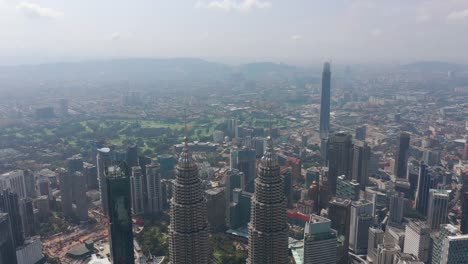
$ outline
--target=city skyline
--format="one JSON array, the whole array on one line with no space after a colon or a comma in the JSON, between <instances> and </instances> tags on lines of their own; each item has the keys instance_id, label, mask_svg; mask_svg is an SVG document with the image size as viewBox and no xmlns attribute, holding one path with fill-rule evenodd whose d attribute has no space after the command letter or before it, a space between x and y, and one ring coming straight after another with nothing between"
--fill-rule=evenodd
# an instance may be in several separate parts
<instances>
[{"instance_id":1,"label":"city skyline","mask_svg":"<svg viewBox=\"0 0 468 264\"><path fill-rule=\"evenodd\" d=\"M352 264L460 264L468 261L468 54L468 0L348 0L310 1L250 0L120 1L0 0L0 264L78 263L89 264L247 264Z\"/></svg>"}]
</instances>

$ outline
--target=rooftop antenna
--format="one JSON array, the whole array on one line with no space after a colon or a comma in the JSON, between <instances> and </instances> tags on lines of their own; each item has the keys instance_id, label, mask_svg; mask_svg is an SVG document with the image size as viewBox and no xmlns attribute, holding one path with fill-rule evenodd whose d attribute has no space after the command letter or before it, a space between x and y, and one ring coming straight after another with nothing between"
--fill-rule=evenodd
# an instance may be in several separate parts
<instances>
[{"instance_id":1,"label":"rooftop antenna","mask_svg":"<svg viewBox=\"0 0 468 264\"><path fill-rule=\"evenodd\" d=\"M186 108L184 108L184 125L185 133L184 142L186 148L188 144L188 137L187 122L187 117Z\"/></svg>"},{"instance_id":2,"label":"rooftop antenna","mask_svg":"<svg viewBox=\"0 0 468 264\"><path fill-rule=\"evenodd\" d=\"M184 126L186 137L187 135L187 117L186 108L184 108Z\"/></svg>"},{"instance_id":3,"label":"rooftop antenna","mask_svg":"<svg viewBox=\"0 0 468 264\"><path fill-rule=\"evenodd\" d=\"M269 135L271 139L272 136L272 107L270 107L269 120Z\"/></svg>"}]
</instances>

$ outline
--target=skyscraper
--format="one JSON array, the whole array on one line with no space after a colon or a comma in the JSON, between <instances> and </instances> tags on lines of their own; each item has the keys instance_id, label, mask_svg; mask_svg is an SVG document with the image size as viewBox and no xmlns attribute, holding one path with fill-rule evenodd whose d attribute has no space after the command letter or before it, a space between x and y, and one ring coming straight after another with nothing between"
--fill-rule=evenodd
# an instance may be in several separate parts
<instances>
[{"instance_id":1,"label":"skyscraper","mask_svg":"<svg viewBox=\"0 0 468 264\"><path fill-rule=\"evenodd\" d=\"M391 196L390 199L389 221L390 223L394 223L399 225L401 224L403 220L404 208L404 201L405 203L404 193L399 192L401 193L396 193Z\"/></svg>"},{"instance_id":2,"label":"skyscraper","mask_svg":"<svg viewBox=\"0 0 468 264\"><path fill-rule=\"evenodd\" d=\"M14 193L9 190L4 190L0 192L0 211L8 214L10 222L13 241L13 244L15 248L22 245L24 242L24 236L19 204L18 194Z\"/></svg>"},{"instance_id":3,"label":"skyscraper","mask_svg":"<svg viewBox=\"0 0 468 264\"><path fill-rule=\"evenodd\" d=\"M402 132L399 137L398 142L395 158L394 174L397 178L402 179L406 179L407 163L409 151L410 143L410 136L408 133Z\"/></svg>"},{"instance_id":4,"label":"skyscraper","mask_svg":"<svg viewBox=\"0 0 468 264\"><path fill-rule=\"evenodd\" d=\"M97 164L98 181L101 201L102 209L104 214L107 215L108 213L108 206L107 189L106 174L107 168L110 164L111 160L110 153L110 149L108 148L101 148L97 150L96 162Z\"/></svg>"},{"instance_id":5,"label":"skyscraper","mask_svg":"<svg viewBox=\"0 0 468 264\"><path fill-rule=\"evenodd\" d=\"M180 155L176 169L177 171L176 179L173 186L173 197L171 201L169 235L169 256L171 263L178 264L203 264L211 262L211 252L208 237L207 205L204 197L203 186L199 177L198 168L193 159L188 147L188 142L185 138L185 145Z\"/></svg>"},{"instance_id":6,"label":"skyscraper","mask_svg":"<svg viewBox=\"0 0 468 264\"><path fill-rule=\"evenodd\" d=\"M341 131L332 135L329 140L328 164L329 170L328 179L330 190L333 195L336 194L337 176L345 175L346 179L351 180L352 149L352 144L351 135Z\"/></svg>"},{"instance_id":7,"label":"skyscraper","mask_svg":"<svg viewBox=\"0 0 468 264\"><path fill-rule=\"evenodd\" d=\"M28 238L35 235L35 222L34 211L33 202L31 198L26 198L19 201L20 213L21 218L22 222L23 236L24 238Z\"/></svg>"},{"instance_id":8,"label":"skyscraper","mask_svg":"<svg viewBox=\"0 0 468 264\"><path fill-rule=\"evenodd\" d=\"M338 177L337 182L336 197L352 200L359 200L360 186L360 184L353 180L354 181L347 180L344 175Z\"/></svg>"},{"instance_id":9,"label":"skyscraper","mask_svg":"<svg viewBox=\"0 0 468 264\"><path fill-rule=\"evenodd\" d=\"M141 168L138 166L133 166L131 169L130 185L131 195L132 210L133 214L140 214L144 212L144 205L143 180Z\"/></svg>"},{"instance_id":10,"label":"skyscraper","mask_svg":"<svg viewBox=\"0 0 468 264\"><path fill-rule=\"evenodd\" d=\"M352 179L358 182L360 185L361 190L365 190L365 188L368 184L368 176L369 178L368 169L368 163L370 159L371 155L371 151L369 147L366 142L362 141L356 141L353 146L352 163Z\"/></svg>"},{"instance_id":11,"label":"skyscraper","mask_svg":"<svg viewBox=\"0 0 468 264\"><path fill-rule=\"evenodd\" d=\"M238 123L237 119L228 119L227 122L227 135L232 138L238 137L237 136L236 134L237 130Z\"/></svg>"},{"instance_id":12,"label":"skyscraper","mask_svg":"<svg viewBox=\"0 0 468 264\"><path fill-rule=\"evenodd\" d=\"M87 179L85 175L79 171L77 171L73 173L73 196L74 202L76 206L76 215L79 221L87 221L88 219L88 204L87 197L86 193L87 189L86 185Z\"/></svg>"},{"instance_id":13,"label":"skyscraper","mask_svg":"<svg viewBox=\"0 0 468 264\"><path fill-rule=\"evenodd\" d=\"M443 243L440 261L440 263L454 264L459 263L466 263L468 259L468 235L460 235L458 236L450 236L445 239Z\"/></svg>"},{"instance_id":14,"label":"skyscraper","mask_svg":"<svg viewBox=\"0 0 468 264\"><path fill-rule=\"evenodd\" d=\"M16 264L17 262L15 247L13 240L10 219L7 213L0 213L0 264Z\"/></svg>"},{"instance_id":15,"label":"skyscraper","mask_svg":"<svg viewBox=\"0 0 468 264\"><path fill-rule=\"evenodd\" d=\"M77 171L81 172L83 171L84 165L81 155L77 154L67 159L67 171L71 174L75 174L73 173Z\"/></svg>"},{"instance_id":16,"label":"skyscraper","mask_svg":"<svg viewBox=\"0 0 468 264\"><path fill-rule=\"evenodd\" d=\"M73 186L72 175L64 169L60 167L57 171L57 172L59 176L59 182L61 197L61 204L63 215L70 218L73 217L73 209L72 205L73 197L73 192L72 190Z\"/></svg>"},{"instance_id":17,"label":"skyscraper","mask_svg":"<svg viewBox=\"0 0 468 264\"><path fill-rule=\"evenodd\" d=\"M255 185L256 165L256 151L251 149L244 148L240 149L235 149L231 150L230 159L231 165L229 166L233 169L237 169L244 173L244 182L241 183L242 189L248 192L254 192Z\"/></svg>"},{"instance_id":18,"label":"skyscraper","mask_svg":"<svg viewBox=\"0 0 468 264\"><path fill-rule=\"evenodd\" d=\"M112 263L134 263L133 233L132 230L131 205L130 188L129 178L126 174L127 169L126 169L124 163L119 167L115 166L108 168L108 174L106 178L108 203L108 207L110 248Z\"/></svg>"},{"instance_id":19,"label":"skyscraper","mask_svg":"<svg viewBox=\"0 0 468 264\"><path fill-rule=\"evenodd\" d=\"M273 148L272 141L269 137L267 149L262 157L257 177L255 181L255 192L252 199L251 212L251 218L248 226L249 234L249 246L247 263L252 264L284 264L289 263L288 250L288 230L286 208L286 199L284 195L283 188L284 183L280 175L280 169L277 156Z\"/></svg>"},{"instance_id":20,"label":"skyscraper","mask_svg":"<svg viewBox=\"0 0 468 264\"><path fill-rule=\"evenodd\" d=\"M425 222L417 221L412 221L406 225L405 234L404 253L410 253L418 257L419 260L425 262L429 261L431 245L430 229Z\"/></svg>"},{"instance_id":21,"label":"skyscraper","mask_svg":"<svg viewBox=\"0 0 468 264\"><path fill-rule=\"evenodd\" d=\"M461 220L460 229L463 234L468 234L468 191L464 191L461 195L462 203L462 216Z\"/></svg>"},{"instance_id":22,"label":"skyscraper","mask_svg":"<svg viewBox=\"0 0 468 264\"><path fill-rule=\"evenodd\" d=\"M350 214L351 201L339 198L335 198L329 202L329 217L331 221L331 228L337 231L337 238L339 246L337 259L337 263L344 264L348 263L349 238L350 232L350 222L351 212Z\"/></svg>"},{"instance_id":23,"label":"skyscraper","mask_svg":"<svg viewBox=\"0 0 468 264\"><path fill-rule=\"evenodd\" d=\"M36 197L35 182L34 174L29 170L24 170L23 172L25 184L26 194L26 196L30 198L34 198Z\"/></svg>"},{"instance_id":24,"label":"skyscraper","mask_svg":"<svg viewBox=\"0 0 468 264\"><path fill-rule=\"evenodd\" d=\"M129 169L129 174L131 173L132 167L139 166L138 152L138 148L137 145L131 145L129 146L128 146L125 153L125 157L128 169Z\"/></svg>"},{"instance_id":25,"label":"skyscraper","mask_svg":"<svg viewBox=\"0 0 468 264\"><path fill-rule=\"evenodd\" d=\"M440 232L436 233L434 239L434 243L432 251L432 264L438 264L443 263L452 264L461 263L465 263L468 258L468 235L462 235L458 229L454 226L450 224L445 224L440 227Z\"/></svg>"},{"instance_id":26,"label":"skyscraper","mask_svg":"<svg viewBox=\"0 0 468 264\"><path fill-rule=\"evenodd\" d=\"M162 199L161 178L160 169L158 161L154 158L151 163L146 166L146 177L147 199L147 213L155 213L159 212L163 210L162 205Z\"/></svg>"},{"instance_id":27,"label":"skyscraper","mask_svg":"<svg viewBox=\"0 0 468 264\"><path fill-rule=\"evenodd\" d=\"M428 203L429 201L427 216L427 222L429 226L432 230L439 230L441 224L446 224L448 221L448 217L449 195L450 191L434 189L430 189Z\"/></svg>"},{"instance_id":28,"label":"skyscraper","mask_svg":"<svg viewBox=\"0 0 468 264\"><path fill-rule=\"evenodd\" d=\"M162 155L158 155L158 160L160 167L161 178L164 179L173 179L174 177L174 169L177 161L175 157L173 155L165 154L160 154Z\"/></svg>"},{"instance_id":29,"label":"skyscraper","mask_svg":"<svg viewBox=\"0 0 468 264\"><path fill-rule=\"evenodd\" d=\"M316 215L311 215L310 220L306 222L304 233L304 251L303 264L313 264L317 263L326 264L337 264L337 246L336 231L331 228L331 222L329 219Z\"/></svg>"},{"instance_id":30,"label":"skyscraper","mask_svg":"<svg viewBox=\"0 0 468 264\"><path fill-rule=\"evenodd\" d=\"M330 129L330 108L331 86L331 78L330 63L326 61L324 64L322 76L321 104L320 111L320 128L319 128L321 143L322 158L325 162L327 159L327 141Z\"/></svg>"},{"instance_id":31,"label":"skyscraper","mask_svg":"<svg viewBox=\"0 0 468 264\"><path fill-rule=\"evenodd\" d=\"M18 195L19 199L22 199L27 197L27 193L23 170L14 170L0 175L0 190L9 189Z\"/></svg>"},{"instance_id":32,"label":"skyscraper","mask_svg":"<svg viewBox=\"0 0 468 264\"><path fill-rule=\"evenodd\" d=\"M416 194L416 209L420 214L425 215L427 212L428 200L429 194L429 190L431 186L431 178L428 172L428 169L426 165L421 160L420 164L419 173L418 186Z\"/></svg>"},{"instance_id":33,"label":"skyscraper","mask_svg":"<svg viewBox=\"0 0 468 264\"><path fill-rule=\"evenodd\" d=\"M372 213L373 209L373 205L371 202L364 200L354 201L351 204L350 231L349 248L356 254L367 254L368 238L368 229L372 226L374 219Z\"/></svg>"},{"instance_id":34,"label":"skyscraper","mask_svg":"<svg viewBox=\"0 0 468 264\"><path fill-rule=\"evenodd\" d=\"M210 232L215 233L220 232L224 232L226 229L226 201L225 188L218 187L216 188L212 188L205 191L205 196L206 196L209 228Z\"/></svg>"},{"instance_id":35,"label":"skyscraper","mask_svg":"<svg viewBox=\"0 0 468 264\"><path fill-rule=\"evenodd\" d=\"M355 139L361 141L365 141L366 136L367 132L367 126L363 125L364 126L360 126L355 129Z\"/></svg>"},{"instance_id":36,"label":"skyscraper","mask_svg":"<svg viewBox=\"0 0 468 264\"><path fill-rule=\"evenodd\" d=\"M231 202L233 202L233 190L241 187L241 182L244 175L243 173L236 169L229 169L227 172L225 180L225 184L226 188L225 192L226 198L226 222L228 227L231 227L231 221L230 223L231 215Z\"/></svg>"},{"instance_id":37,"label":"skyscraper","mask_svg":"<svg viewBox=\"0 0 468 264\"><path fill-rule=\"evenodd\" d=\"M88 190L94 190L99 189L99 186L97 174L97 166L89 163L84 163L83 174L85 175L87 182L86 181L87 189Z\"/></svg>"}]
</instances>

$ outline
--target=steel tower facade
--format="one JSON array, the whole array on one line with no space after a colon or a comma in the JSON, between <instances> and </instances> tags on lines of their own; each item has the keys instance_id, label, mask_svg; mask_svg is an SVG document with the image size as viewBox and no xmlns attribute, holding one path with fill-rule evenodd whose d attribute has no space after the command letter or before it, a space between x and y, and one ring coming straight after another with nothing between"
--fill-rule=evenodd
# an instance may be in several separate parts
<instances>
[{"instance_id":1,"label":"steel tower facade","mask_svg":"<svg viewBox=\"0 0 468 264\"><path fill-rule=\"evenodd\" d=\"M169 254L171 263L176 264L202 264L211 263L211 252L209 243L207 211L207 207L202 184L199 175L198 168L193 159L191 154L188 149L187 140L185 138L185 146L180 155L176 169L177 171L176 179L173 185L173 198L171 199L169 235Z\"/></svg>"},{"instance_id":2,"label":"steel tower facade","mask_svg":"<svg viewBox=\"0 0 468 264\"><path fill-rule=\"evenodd\" d=\"M251 212L251 220L248 226L249 238L249 247L247 264L284 264L289 263L288 250L288 232L286 208L286 199L284 193L284 183L280 175L280 169L277 156L274 151L271 138L268 138L268 146L262 158L258 171L258 175L255 181L255 191L252 199Z\"/></svg>"}]
</instances>

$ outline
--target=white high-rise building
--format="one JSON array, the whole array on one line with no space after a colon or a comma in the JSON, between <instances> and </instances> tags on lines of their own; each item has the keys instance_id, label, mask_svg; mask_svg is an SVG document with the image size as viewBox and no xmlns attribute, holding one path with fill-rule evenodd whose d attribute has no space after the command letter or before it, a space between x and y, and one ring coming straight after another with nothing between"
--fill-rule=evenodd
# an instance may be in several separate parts
<instances>
[{"instance_id":1,"label":"white high-rise building","mask_svg":"<svg viewBox=\"0 0 468 264\"><path fill-rule=\"evenodd\" d=\"M425 222L417 221L412 221L406 225L404 249L404 253L408 253L417 256L419 260L425 262L429 261L431 245L430 229Z\"/></svg>"},{"instance_id":2,"label":"white high-rise building","mask_svg":"<svg viewBox=\"0 0 468 264\"><path fill-rule=\"evenodd\" d=\"M107 169L111 164L110 149L108 148L99 148L101 149L97 149L97 154L96 158L97 168L98 180L101 202L102 210L105 215L108 215L108 196L107 192L106 173Z\"/></svg>"},{"instance_id":3,"label":"white high-rise building","mask_svg":"<svg viewBox=\"0 0 468 264\"><path fill-rule=\"evenodd\" d=\"M440 225L448 223L448 215L449 197L450 191L444 190L434 189L430 189L429 194L429 202L427 214L427 220L429 227L433 230L440 230Z\"/></svg>"},{"instance_id":4,"label":"white high-rise building","mask_svg":"<svg viewBox=\"0 0 468 264\"><path fill-rule=\"evenodd\" d=\"M143 183L143 179L141 169L139 166L135 166L133 167L132 168L132 174L130 178L130 185L132 206L132 210L133 214L139 214L144 212L144 200Z\"/></svg>"},{"instance_id":5,"label":"white high-rise building","mask_svg":"<svg viewBox=\"0 0 468 264\"><path fill-rule=\"evenodd\" d=\"M146 176L147 200L147 213L156 213L162 211L162 202L161 181L161 177L159 164L155 158L150 164L146 165Z\"/></svg>"},{"instance_id":6,"label":"white high-rise building","mask_svg":"<svg viewBox=\"0 0 468 264\"><path fill-rule=\"evenodd\" d=\"M313 264L317 263L326 264L335 264L337 261L337 244L336 231L331 228L331 220L317 215L311 215L310 220L306 223L304 233L304 247L303 264Z\"/></svg>"},{"instance_id":7,"label":"white high-rise building","mask_svg":"<svg viewBox=\"0 0 468 264\"><path fill-rule=\"evenodd\" d=\"M0 175L0 190L8 189L12 192L17 194L19 199L23 199L27 197L26 187L24 175L24 171L22 170L15 170Z\"/></svg>"}]
</instances>

